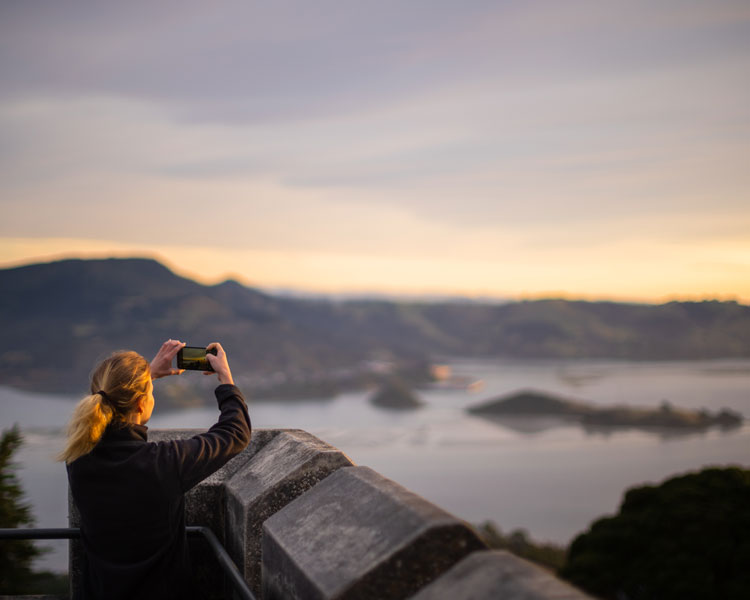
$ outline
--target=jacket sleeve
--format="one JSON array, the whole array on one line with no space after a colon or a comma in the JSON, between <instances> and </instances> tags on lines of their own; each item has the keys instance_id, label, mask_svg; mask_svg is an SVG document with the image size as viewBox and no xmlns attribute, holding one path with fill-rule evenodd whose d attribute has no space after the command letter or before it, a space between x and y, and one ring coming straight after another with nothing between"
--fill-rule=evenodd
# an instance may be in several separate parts
<instances>
[{"instance_id":1,"label":"jacket sleeve","mask_svg":"<svg viewBox=\"0 0 750 600\"><path fill-rule=\"evenodd\" d=\"M208 431L188 439L169 442L176 465L177 477L184 493L212 474L247 447L251 434L251 425L246 404L239 389L235 385L223 384L216 388L215 393L220 411L219 419Z\"/></svg>"}]
</instances>

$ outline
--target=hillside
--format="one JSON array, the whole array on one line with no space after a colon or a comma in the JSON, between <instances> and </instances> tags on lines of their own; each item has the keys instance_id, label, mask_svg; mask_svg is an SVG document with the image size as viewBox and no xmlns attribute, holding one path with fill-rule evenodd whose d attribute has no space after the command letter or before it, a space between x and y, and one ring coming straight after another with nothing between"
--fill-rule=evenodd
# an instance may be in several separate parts
<instances>
[{"instance_id":1,"label":"hillside","mask_svg":"<svg viewBox=\"0 0 750 600\"><path fill-rule=\"evenodd\" d=\"M370 359L420 362L440 356L543 358L578 358L601 357L645 360L750 357L750 307L731 302L670 303L656 306L648 305L552 300L529 301L497 305L452 302L428 304L375 301L342 302L280 298L229 281L210 287L178 276L156 261L145 259L106 259L102 260L69 260L0 270L0 329L2 336L0 383L40 390L79 390L95 360L116 348L131 348L150 356L165 338L178 338L198 346L218 339L225 345L234 363L249 375L312 373L319 378L334 369L348 369Z\"/></svg>"}]
</instances>

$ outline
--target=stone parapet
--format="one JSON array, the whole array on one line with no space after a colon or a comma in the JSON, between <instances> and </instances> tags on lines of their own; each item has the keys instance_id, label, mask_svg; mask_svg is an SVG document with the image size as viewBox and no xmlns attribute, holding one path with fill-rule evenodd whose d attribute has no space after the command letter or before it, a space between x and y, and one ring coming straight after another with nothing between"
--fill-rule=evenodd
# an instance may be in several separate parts
<instances>
[{"instance_id":1,"label":"stone parapet","mask_svg":"<svg viewBox=\"0 0 750 600\"><path fill-rule=\"evenodd\" d=\"M209 527L228 551L256 597L268 599L398 599L439 600L446 598L505 598L522 600L583 600L588 597L532 565L504 552L489 552L471 527L448 513L369 468L355 466L342 452L302 430L254 429L249 447L185 495L186 524ZM202 539L190 540L198 597L210 599L232 598L215 559ZM78 541L70 542L71 597L80 580L82 549ZM191 437L202 430L151 430L150 441L165 441ZM78 513L69 496L69 526L79 526Z\"/></svg>"},{"instance_id":2,"label":"stone parapet","mask_svg":"<svg viewBox=\"0 0 750 600\"><path fill-rule=\"evenodd\" d=\"M407 598L471 552L485 547L472 530L453 516L367 467L347 467L339 470L268 519L264 524L262 546L263 597L270 599L386 599Z\"/></svg>"},{"instance_id":3,"label":"stone parapet","mask_svg":"<svg viewBox=\"0 0 750 600\"><path fill-rule=\"evenodd\" d=\"M253 591L259 596L261 587L261 535L263 522L339 468L352 465L351 461L340 451L306 432L299 430L291 430L282 432L261 448L251 461L226 482L227 498L227 549Z\"/></svg>"}]
</instances>

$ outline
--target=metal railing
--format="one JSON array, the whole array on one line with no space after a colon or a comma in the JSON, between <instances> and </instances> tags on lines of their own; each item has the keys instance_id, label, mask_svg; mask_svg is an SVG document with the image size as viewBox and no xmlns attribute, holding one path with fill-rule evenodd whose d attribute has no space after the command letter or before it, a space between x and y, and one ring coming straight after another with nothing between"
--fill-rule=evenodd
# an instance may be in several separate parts
<instances>
[{"instance_id":1,"label":"metal railing","mask_svg":"<svg viewBox=\"0 0 750 600\"><path fill-rule=\"evenodd\" d=\"M225 549L210 529L202 526L189 526L185 528L190 537L201 536L207 541L218 562L236 593L243 600L257 600L247 585L238 569ZM23 528L15 529L0 529L0 540L47 539L79 539L81 536L79 528L51 528L45 529Z\"/></svg>"}]
</instances>

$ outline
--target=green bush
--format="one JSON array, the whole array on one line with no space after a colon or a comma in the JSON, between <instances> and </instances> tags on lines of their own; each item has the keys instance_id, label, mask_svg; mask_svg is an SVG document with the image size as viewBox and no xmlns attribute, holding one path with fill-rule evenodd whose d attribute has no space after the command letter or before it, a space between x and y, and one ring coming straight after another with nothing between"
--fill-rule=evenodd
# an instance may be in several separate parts
<instances>
[{"instance_id":1,"label":"green bush","mask_svg":"<svg viewBox=\"0 0 750 600\"><path fill-rule=\"evenodd\" d=\"M725 468L709 468L699 472L672 478L657 486L643 486L627 490L618 514L595 521L588 531L578 536L570 545L566 562L558 574L577 586L603 598L638 600L743 599L750 598L750 471L735 467Z\"/></svg>"}]
</instances>

